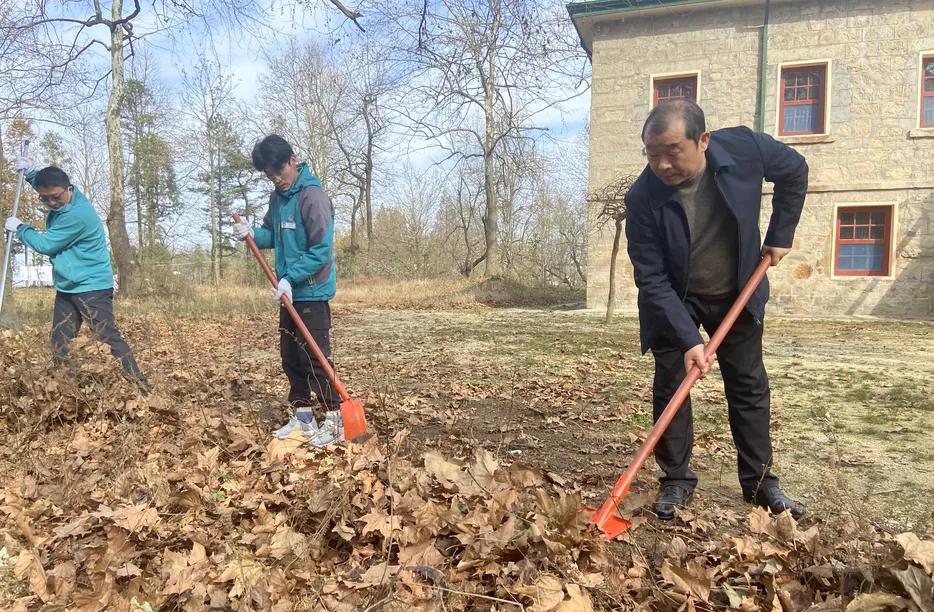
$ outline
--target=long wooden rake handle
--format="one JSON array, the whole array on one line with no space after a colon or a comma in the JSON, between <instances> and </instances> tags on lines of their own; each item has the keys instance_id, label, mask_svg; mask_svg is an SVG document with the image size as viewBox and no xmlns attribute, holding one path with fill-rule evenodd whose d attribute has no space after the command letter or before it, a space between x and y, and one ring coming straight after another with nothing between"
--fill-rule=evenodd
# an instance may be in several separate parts
<instances>
[{"instance_id":1,"label":"long wooden rake handle","mask_svg":"<svg viewBox=\"0 0 934 612\"><path fill-rule=\"evenodd\" d=\"M617 481L608 498L589 521L600 529L612 515L622 499L628 492L633 481L688 396L691 389L701 376L701 371L696 366L692 366L641 446L630 464ZM754 292L766 274L771 262L771 255L766 255L759 263L732 306L705 347L704 355L707 359L714 354L730 331Z\"/></svg>"},{"instance_id":2,"label":"long wooden rake handle","mask_svg":"<svg viewBox=\"0 0 934 612\"><path fill-rule=\"evenodd\" d=\"M283 295L280 299L281 304L288 312L304 339L337 391L343 402L351 399L349 394L313 338L296 310L287 297ZM274 288L278 287L278 280L275 274L260 252L251 234L246 236L246 243L259 263ZM233 214L234 221L239 223L241 219L240 214Z\"/></svg>"}]
</instances>

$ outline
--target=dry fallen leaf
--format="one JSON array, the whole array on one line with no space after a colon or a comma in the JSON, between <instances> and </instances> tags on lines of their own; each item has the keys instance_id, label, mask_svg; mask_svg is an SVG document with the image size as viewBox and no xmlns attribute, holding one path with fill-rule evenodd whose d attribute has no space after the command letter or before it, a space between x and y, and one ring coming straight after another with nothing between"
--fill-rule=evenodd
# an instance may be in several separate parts
<instances>
[{"instance_id":1,"label":"dry fallen leaf","mask_svg":"<svg viewBox=\"0 0 934 612\"><path fill-rule=\"evenodd\" d=\"M913 565L909 565L905 570L891 569L891 573L897 578L915 603L922 611L930 610L934 611L934 581L919 568Z\"/></svg>"},{"instance_id":2,"label":"dry fallen leaf","mask_svg":"<svg viewBox=\"0 0 934 612\"><path fill-rule=\"evenodd\" d=\"M699 561L693 559L688 562L686 567L675 566L666 560L662 565L661 574L664 579L674 585L676 591L682 594L693 596L705 602L709 601L711 586L711 578L716 569L708 569Z\"/></svg>"},{"instance_id":3,"label":"dry fallen leaf","mask_svg":"<svg viewBox=\"0 0 934 612\"><path fill-rule=\"evenodd\" d=\"M910 532L900 534L895 538L905 551L904 557L909 560L917 562L924 570L930 574L934 573L934 541L920 540L916 534Z\"/></svg>"},{"instance_id":4,"label":"dry fallen leaf","mask_svg":"<svg viewBox=\"0 0 934 612\"><path fill-rule=\"evenodd\" d=\"M568 595L568 598L559 603L554 609L554 612L594 612L594 610L591 599L587 592L577 585L572 583L564 585Z\"/></svg>"},{"instance_id":5,"label":"dry fallen leaf","mask_svg":"<svg viewBox=\"0 0 934 612\"><path fill-rule=\"evenodd\" d=\"M517 594L532 599L532 604L524 608L530 612L547 612L555 609L564 599L563 581L552 575L546 574L539 576L531 585L516 585L512 590Z\"/></svg>"},{"instance_id":6,"label":"dry fallen leaf","mask_svg":"<svg viewBox=\"0 0 934 612\"><path fill-rule=\"evenodd\" d=\"M40 559L35 550L27 549L20 552L18 559L14 568L14 574L18 580L28 579L30 591L44 602L49 600L49 595L47 587L47 576Z\"/></svg>"},{"instance_id":7,"label":"dry fallen leaf","mask_svg":"<svg viewBox=\"0 0 934 612\"><path fill-rule=\"evenodd\" d=\"M419 566L438 567L444 562L444 557L437 549L434 538L417 544L409 545L401 548L398 555L399 565L406 566L411 566L415 565Z\"/></svg>"},{"instance_id":8,"label":"dry fallen leaf","mask_svg":"<svg viewBox=\"0 0 934 612\"><path fill-rule=\"evenodd\" d=\"M464 471L463 466L448 460L435 451L430 451L424 454L425 470L430 474L445 488L451 491L467 495L476 495L482 492L473 479Z\"/></svg>"},{"instance_id":9,"label":"dry fallen leaf","mask_svg":"<svg viewBox=\"0 0 934 612\"><path fill-rule=\"evenodd\" d=\"M859 595L850 602L846 607L846 612L887 612L907 609L909 601L901 597L892 594L884 593L867 593Z\"/></svg>"},{"instance_id":10,"label":"dry fallen leaf","mask_svg":"<svg viewBox=\"0 0 934 612\"><path fill-rule=\"evenodd\" d=\"M131 506L126 506L115 511L109 514L103 514L100 516L111 518L116 525L132 533L136 533L142 529L154 527L160 520L157 510L145 504Z\"/></svg>"},{"instance_id":11,"label":"dry fallen leaf","mask_svg":"<svg viewBox=\"0 0 934 612\"><path fill-rule=\"evenodd\" d=\"M234 585L228 593L228 597L235 598L239 597L251 590L263 572L263 567L252 556L245 555L241 558L232 560L228 564L220 576L214 582L228 582L233 581Z\"/></svg>"}]
</instances>

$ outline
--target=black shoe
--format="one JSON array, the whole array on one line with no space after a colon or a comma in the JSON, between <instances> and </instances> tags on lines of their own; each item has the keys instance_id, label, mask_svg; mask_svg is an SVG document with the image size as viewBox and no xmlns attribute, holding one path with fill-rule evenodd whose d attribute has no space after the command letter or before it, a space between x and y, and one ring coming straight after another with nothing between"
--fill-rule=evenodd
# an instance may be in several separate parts
<instances>
[{"instance_id":1,"label":"black shoe","mask_svg":"<svg viewBox=\"0 0 934 612\"><path fill-rule=\"evenodd\" d=\"M676 511L685 508L692 498L693 490L677 485L664 485L660 490L654 505L654 510L658 518L662 520L671 520L675 517Z\"/></svg>"},{"instance_id":2,"label":"black shoe","mask_svg":"<svg viewBox=\"0 0 934 612\"><path fill-rule=\"evenodd\" d=\"M804 516L805 512L805 505L801 502L793 500L783 493L778 485L773 485L757 491L754 496L748 493L743 495L746 501L768 509L775 514L779 514L787 509L794 519L798 520Z\"/></svg>"}]
</instances>

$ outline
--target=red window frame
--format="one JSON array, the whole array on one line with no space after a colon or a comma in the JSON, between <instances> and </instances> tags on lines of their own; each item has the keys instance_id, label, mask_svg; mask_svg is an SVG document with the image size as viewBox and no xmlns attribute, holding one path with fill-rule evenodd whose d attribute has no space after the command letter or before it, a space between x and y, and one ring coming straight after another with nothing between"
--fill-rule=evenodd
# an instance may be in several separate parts
<instances>
[{"instance_id":1,"label":"red window frame","mask_svg":"<svg viewBox=\"0 0 934 612\"><path fill-rule=\"evenodd\" d=\"M782 136L818 134L824 133L826 107L826 86L827 64L816 64L812 65L782 68L779 87L780 106L778 126L778 134ZM784 126L785 113L786 107L798 105L810 105L816 102L818 106L818 126L816 131L805 130L801 131L785 131ZM786 83L786 78L791 75L808 74L816 71L819 75L820 80L817 97L812 97L809 90L814 85L809 82L799 85L790 85L797 95L798 90L807 90L806 97L798 99L796 94L791 100L786 100L786 91L789 87Z\"/></svg>"},{"instance_id":2,"label":"red window frame","mask_svg":"<svg viewBox=\"0 0 934 612\"><path fill-rule=\"evenodd\" d=\"M673 77L653 78L653 107L658 105L659 102L666 100L686 98L691 100L697 103L698 97L698 90L697 86L698 78L697 74ZM693 92L693 97L689 98L683 95L670 95L670 90L678 86L687 86L691 88ZM659 88L667 88L667 92L663 96Z\"/></svg>"},{"instance_id":3,"label":"red window frame","mask_svg":"<svg viewBox=\"0 0 934 612\"><path fill-rule=\"evenodd\" d=\"M925 122L925 101L934 99L934 56L922 57L921 69L920 94L920 107L919 111L920 115L919 120L920 127L934 127L934 122Z\"/></svg>"},{"instance_id":4,"label":"red window frame","mask_svg":"<svg viewBox=\"0 0 934 612\"><path fill-rule=\"evenodd\" d=\"M835 224L834 271L835 276L888 276L892 229L893 207L889 206L861 206L857 207L842 207L837 209ZM879 269L841 270L839 266L840 260L840 246L845 245L882 245L882 264ZM882 227L882 237L873 238L873 227ZM874 213L883 215L881 224L873 221ZM852 215L852 223L843 223L844 218L848 215ZM852 237L842 238L844 233L851 234ZM865 237L857 238L858 233L865 233ZM865 232L859 232L861 228L865 228Z\"/></svg>"}]
</instances>

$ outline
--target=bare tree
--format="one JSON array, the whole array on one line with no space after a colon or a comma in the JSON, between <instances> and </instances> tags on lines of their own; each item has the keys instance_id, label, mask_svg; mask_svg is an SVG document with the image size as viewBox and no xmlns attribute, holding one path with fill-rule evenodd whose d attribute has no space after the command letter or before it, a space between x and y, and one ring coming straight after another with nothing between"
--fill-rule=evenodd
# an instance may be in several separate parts
<instances>
[{"instance_id":1,"label":"bare tree","mask_svg":"<svg viewBox=\"0 0 934 612\"><path fill-rule=\"evenodd\" d=\"M353 249L356 245L356 212L361 210L365 227L368 252L372 250L374 238L373 221L373 186L377 155L381 149L390 124L383 110L383 105L399 84L397 76L393 75L386 49L367 40L358 46L357 52L349 56L342 54L337 69L346 74L352 74L354 78L345 80L345 102L339 112L328 116L332 136L344 159L339 170L357 193L351 215L351 243Z\"/></svg>"},{"instance_id":2,"label":"bare tree","mask_svg":"<svg viewBox=\"0 0 934 612\"><path fill-rule=\"evenodd\" d=\"M292 145L301 161L307 162L311 170L321 179L323 188L331 193L332 178L340 164L340 153L334 143L328 119L337 113L344 100L344 83L342 77L324 55L323 49L318 44L301 44L292 39L286 49L266 57L267 70L261 79L264 98L275 100L267 115L273 131L281 130L283 135Z\"/></svg>"},{"instance_id":3,"label":"bare tree","mask_svg":"<svg viewBox=\"0 0 934 612\"><path fill-rule=\"evenodd\" d=\"M36 42L47 45L52 51L52 57L46 65L36 66L31 76L46 92L59 84L72 65L76 64L97 47L105 48L109 56L109 70L99 77L94 87L110 77L110 87L105 118L105 126L110 163L110 202L106 219L112 249L122 288L130 293L134 290L138 267L137 256L130 244L126 226L124 202L124 155L120 121L121 109L124 93L124 62L138 37L134 33L134 21L142 12L141 0L134 0L131 8L124 12L123 0L111 0L110 11L98 0L87 2L47 2L43 0L31 0L23 5L13 28L20 33L36 38ZM98 33L102 29L106 34L106 43Z\"/></svg>"},{"instance_id":4,"label":"bare tree","mask_svg":"<svg viewBox=\"0 0 934 612\"><path fill-rule=\"evenodd\" d=\"M185 90L182 96L182 102L191 123L191 131L203 145L191 152L195 166L202 170L194 180L205 186L202 190L208 197L209 230L211 242L211 277L214 284L220 283L222 238L221 231L221 203L220 172L224 164L225 142L229 126L226 117L231 111L230 102L234 85L231 75L225 73L219 64L203 57L192 73L185 76Z\"/></svg>"},{"instance_id":5,"label":"bare tree","mask_svg":"<svg viewBox=\"0 0 934 612\"><path fill-rule=\"evenodd\" d=\"M621 174L602 187L590 193L587 198L589 202L598 206L597 218L598 228L612 221L614 225L614 237L610 263L609 291L605 321L608 325L612 320L615 309L616 287L616 268L621 239L627 214L625 197L637 177L630 174Z\"/></svg>"},{"instance_id":6,"label":"bare tree","mask_svg":"<svg viewBox=\"0 0 934 612\"><path fill-rule=\"evenodd\" d=\"M515 270L518 263L517 258L527 251L529 238L528 234L543 211L541 194L533 194L536 184L546 181L545 159L541 150L531 138L508 138L503 140L503 145L496 154L497 173L496 192L501 210L499 236L503 260L507 270ZM546 196L547 204L551 203L552 198Z\"/></svg>"},{"instance_id":7,"label":"bare tree","mask_svg":"<svg viewBox=\"0 0 934 612\"><path fill-rule=\"evenodd\" d=\"M499 229L501 203L497 194L497 155L507 139L535 138L545 131L541 121L544 113L584 90L575 88L571 62L579 57L578 45L568 40L565 15L552 3L524 0L409 0L385 2L382 10L401 69L410 74L409 88L396 108L403 120L412 126L415 137L436 143L447 151L450 159L460 162L474 157L482 161L485 211L482 217L485 249L467 266L469 270L484 262L486 275L497 274L501 268ZM465 136L470 144L469 149L457 146L465 141L457 136Z\"/></svg>"},{"instance_id":8,"label":"bare tree","mask_svg":"<svg viewBox=\"0 0 934 612\"><path fill-rule=\"evenodd\" d=\"M139 268L137 256L130 243L126 225L124 182L124 150L120 121L125 88L124 64L149 35L162 30L200 27L209 32L217 22L241 26L258 24L255 15L262 13L254 0L176 0L142 5L141 0L132 0L132 6L125 6L123 0L94 0L22 0L9 9L0 11L0 86L9 84L9 88L0 87L0 113L53 98L69 77L83 68L83 62L100 49L106 51L109 67L105 71L88 72L82 80L89 83L92 92L109 81L108 103L105 115L105 127L110 164L109 190L110 198L107 216L107 226L121 287L130 292L134 292ZM350 10L338 0L328 1L356 24L361 14Z\"/></svg>"},{"instance_id":9,"label":"bare tree","mask_svg":"<svg viewBox=\"0 0 934 612\"><path fill-rule=\"evenodd\" d=\"M474 159L457 165L450 171L444 183L445 187L440 194L440 206L435 227L436 239L448 255L460 274L470 277L478 254L484 250L484 238L481 219L484 206L483 201L484 193L481 168L478 160Z\"/></svg>"}]
</instances>

